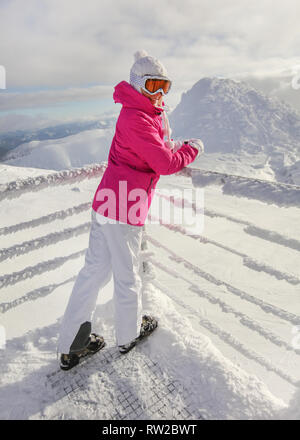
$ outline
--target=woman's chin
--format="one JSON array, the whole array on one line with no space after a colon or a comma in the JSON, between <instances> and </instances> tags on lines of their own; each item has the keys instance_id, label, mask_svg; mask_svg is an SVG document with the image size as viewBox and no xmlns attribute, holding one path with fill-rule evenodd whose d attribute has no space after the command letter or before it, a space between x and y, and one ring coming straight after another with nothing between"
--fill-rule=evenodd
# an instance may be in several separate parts
<instances>
[{"instance_id":1,"label":"woman's chin","mask_svg":"<svg viewBox=\"0 0 300 440\"><path fill-rule=\"evenodd\" d=\"M155 106L159 106L159 101L161 100L157 99L151 99L151 103Z\"/></svg>"}]
</instances>

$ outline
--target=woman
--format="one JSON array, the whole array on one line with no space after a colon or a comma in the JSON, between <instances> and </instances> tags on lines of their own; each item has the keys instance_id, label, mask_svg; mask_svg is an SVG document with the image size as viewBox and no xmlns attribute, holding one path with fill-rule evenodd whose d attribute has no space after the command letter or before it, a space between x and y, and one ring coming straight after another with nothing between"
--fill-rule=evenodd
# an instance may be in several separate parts
<instances>
[{"instance_id":1,"label":"woman","mask_svg":"<svg viewBox=\"0 0 300 440\"><path fill-rule=\"evenodd\" d=\"M88 247L85 258L85 264L78 275L62 322L58 348L61 355L61 368L66 371L78 363L81 357L99 350L105 345L103 338L91 332L91 324L99 289L105 285L113 274L114 284L115 330L120 353L126 353L135 346L138 341L151 333L157 326L157 320L150 316L142 316L141 281L139 274L139 256L141 247L142 231L159 177L177 172L195 160L198 154L204 152L201 140L193 139L183 143L170 141L170 128L162 106L162 97L169 92L171 85L166 69L158 60L142 51L135 54L135 61L130 73L130 84L124 81L115 86L114 100L122 105L108 159L108 165L95 194L92 206L92 221Z\"/></svg>"}]
</instances>

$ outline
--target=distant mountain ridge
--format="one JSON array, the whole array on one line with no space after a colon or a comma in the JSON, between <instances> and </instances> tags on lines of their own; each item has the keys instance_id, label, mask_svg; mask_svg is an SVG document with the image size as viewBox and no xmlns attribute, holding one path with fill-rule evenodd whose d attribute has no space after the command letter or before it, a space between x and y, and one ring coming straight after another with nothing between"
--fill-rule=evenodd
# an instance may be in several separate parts
<instances>
[{"instance_id":1,"label":"distant mountain ridge","mask_svg":"<svg viewBox=\"0 0 300 440\"><path fill-rule=\"evenodd\" d=\"M86 130L103 129L109 128L115 123L115 117L106 117L98 120L78 121L70 122L35 130L17 130L14 132L8 132L0 135L0 161L3 161L11 159L15 157L13 150L20 145L26 143L33 141L40 141L54 139L59 139L82 132Z\"/></svg>"},{"instance_id":2,"label":"distant mountain ridge","mask_svg":"<svg viewBox=\"0 0 300 440\"><path fill-rule=\"evenodd\" d=\"M11 152L3 164L13 165L19 167L39 168L50 170L64 170L76 167L81 167L88 164L97 163L108 160L108 154L114 132L111 126L110 128L94 129L87 130L58 139L38 140L33 141L20 145Z\"/></svg>"}]
</instances>

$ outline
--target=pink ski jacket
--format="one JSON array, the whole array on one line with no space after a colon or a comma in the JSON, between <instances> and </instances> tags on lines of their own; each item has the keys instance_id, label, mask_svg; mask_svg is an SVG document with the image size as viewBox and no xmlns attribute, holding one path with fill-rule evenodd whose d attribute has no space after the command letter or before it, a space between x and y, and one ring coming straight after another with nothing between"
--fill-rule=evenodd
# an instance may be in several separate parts
<instances>
[{"instance_id":1,"label":"pink ski jacket","mask_svg":"<svg viewBox=\"0 0 300 440\"><path fill-rule=\"evenodd\" d=\"M154 194L154 190L161 175L169 175L177 172L195 160L199 150L189 145L185 144L174 154L164 141L164 135L161 114L164 110L158 107L153 106L149 99L137 91L128 83L124 81L116 85L113 97L116 103L122 103L122 108L116 126L116 131L110 149L108 159L108 165L94 196L92 207L98 213L112 219L136 226L143 226L145 222Z\"/></svg>"}]
</instances>

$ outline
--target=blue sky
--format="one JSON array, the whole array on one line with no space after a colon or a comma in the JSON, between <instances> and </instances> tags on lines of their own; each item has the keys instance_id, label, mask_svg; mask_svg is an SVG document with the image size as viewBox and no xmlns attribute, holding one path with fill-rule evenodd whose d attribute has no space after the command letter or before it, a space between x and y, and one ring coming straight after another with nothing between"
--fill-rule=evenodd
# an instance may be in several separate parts
<instances>
[{"instance_id":1,"label":"blue sky","mask_svg":"<svg viewBox=\"0 0 300 440\"><path fill-rule=\"evenodd\" d=\"M6 90L0 90L0 129L18 126L16 115L25 116L36 124L44 118L54 120L94 117L117 109L112 100L113 87L122 80L128 80L134 52L141 49L160 59L167 68L173 81L172 91L166 101L172 108L177 105L183 92L204 76L219 76L244 80L263 91L286 100L300 109L299 91L291 87L292 78L300 69L300 38L299 27L300 3L295 0L238 0L170 0L145 2L137 0L27 0L0 0L0 64L6 69Z\"/></svg>"}]
</instances>

